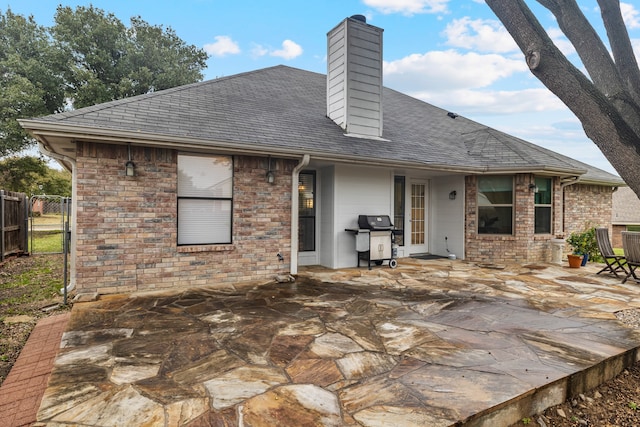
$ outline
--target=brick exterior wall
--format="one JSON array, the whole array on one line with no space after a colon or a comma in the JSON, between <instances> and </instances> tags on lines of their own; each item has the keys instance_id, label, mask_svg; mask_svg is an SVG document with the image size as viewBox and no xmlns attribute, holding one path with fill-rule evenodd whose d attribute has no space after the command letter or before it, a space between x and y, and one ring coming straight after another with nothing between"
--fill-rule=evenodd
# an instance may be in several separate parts
<instances>
[{"instance_id":1,"label":"brick exterior wall","mask_svg":"<svg viewBox=\"0 0 640 427\"><path fill-rule=\"evenodd\" d=\"M612 187L576 184L572 185L566 187L564 192L565 196L565 238L575 231L580 232L591 227L608 227L610 239L612 240L612 247L622 248L622 243L621 234L612 226L613 194ZM565 248L567 254L571 251L571 248L567 244Z\"/></svg>"},{"instance_id":2,"label":"brick exterior wall","mask_svg":"<svg viewBox=\"0 0 640 427\"><path fill-rule=\"evenodd\" d=\"M614 248L623 248L622 237L622 233L623 231L627 231L627 226L625 225L613 225L611 230L610 231L610 237L613 249Z\"/></svg>"},{"instance_id":3,"label":"brick exterior wall","mask_svg":"<svg viewBox=\"0 0 640 427\"><path fill-rule=\"evenodd\" d=\"M567 186L562 192L559 178L553 180L552 234L534 234L534 220L535 208L533 194L529 188L529 184L534 182L535 176L530 174L517 174L514 179L515 191L514 209L515 217L513 235L486 235L477 233L477 176L467 176L465 180L466 190L466 213L465 236L466 246L465 259L477 262L527 262L538 261L547 262L551 260L552 251L550 240L560 233L564 221L564 239L573 231L580 231L589 225L610 226L612 199L611 187L579 184Z\"/></svg>"},{"instance_id":4,"label":"brick exterior wall","mask_svg":"<svg viewBox=\"0 0 640 427\"><path fill-rule=\"evenodd\" d=\"M132 159L137 167L135 177L124 176L124 165L128 158L127 147L103 144L78 142L77 146L76 285L79 292L117 293L168 288L223 284L247 281L270 280L275 276L289 271L290 250L291 174L296 162L272 158L272 166L276 171L276 180L273 185L266 183L267 158L234 156L233 241L230 245L177 246L177 150L131 147ZM286 260L280 263L276 255L279 251Z\"/></svg>"}]
</instances>

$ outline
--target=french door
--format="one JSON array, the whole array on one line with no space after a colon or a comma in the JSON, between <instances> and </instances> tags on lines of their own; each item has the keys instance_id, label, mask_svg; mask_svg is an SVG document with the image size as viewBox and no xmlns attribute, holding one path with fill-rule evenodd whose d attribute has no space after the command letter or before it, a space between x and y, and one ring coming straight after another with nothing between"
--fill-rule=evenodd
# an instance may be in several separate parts
<instances>
[{"instance_id":1,"label":"french door","mask_svg":"<svg viewBox=\"0 0 640 427\"><path fill-rule=\"evenodd\" d=\"M428 252L427 237L427 187L426 182L418 181L411 182L410 195L410 201L411 205L410 212L410 234L409 238L410 248L410 253L423 253Z\"/></svg>"}]
</instances>

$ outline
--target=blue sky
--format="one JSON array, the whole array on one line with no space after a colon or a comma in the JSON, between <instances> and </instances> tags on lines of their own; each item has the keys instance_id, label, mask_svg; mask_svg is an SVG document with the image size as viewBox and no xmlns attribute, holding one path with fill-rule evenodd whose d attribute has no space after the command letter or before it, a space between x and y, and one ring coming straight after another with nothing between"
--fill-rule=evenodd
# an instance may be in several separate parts
<instances>
[{"instance_id":1,"label":"blue sky","mask_svg":"<svg viewBox=\"0 0 640 427\"><path fill-rule=\"evenodd\" d=\"M368 23L384 29L384 82L386 86L600 168L615 173L600 151L585 135L579 122L565 106L533 77L526 66L522 54L483 0L194 0L169 1L153 0L96 0L91 2L63 0L5 0L4 11L9 7L15 13L34 16L39 25L51 25L58 4L74 7L89 4L114 14L128 26L130 16L140 16L150 24L170 27L186 42L205 49L210 56L204 78L209 79L281 64L326 74L326 33L346 17L356 14L365 15ZM580 66L576 55L568 41L561 34L551 14L532 0L527 1L560 48ZM622 2L623 12L636 52L640 52L640 0ZM596 0L580 0L579 4L596 29L604 35Z\"/></svg>"}]
</instances>

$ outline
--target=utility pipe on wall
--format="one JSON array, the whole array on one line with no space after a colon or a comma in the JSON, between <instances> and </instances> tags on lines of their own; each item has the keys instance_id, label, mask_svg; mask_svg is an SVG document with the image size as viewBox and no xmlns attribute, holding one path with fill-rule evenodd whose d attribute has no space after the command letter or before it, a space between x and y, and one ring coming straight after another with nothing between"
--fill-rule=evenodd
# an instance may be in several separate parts
<instances>
[{"instance_id":1,"label":"utility pipe on wall","mask_svg":"<svg viewBox=\"0 0 640 427\"><path fill-rule=\"evenodd\" d=\"M297 274L298 266L298 247L299 243L298 239L299 225L299 214L298 205L299 201L298 186L299 172L309 164L310 158L309 154L305 154L293 170L292 174L291 215L291 229L290 274L293 275Z\"/></svg>"},{"instance_id":2,"label":"utility pipe on wall","mask_svg":"<svg viewBox=\"0 0 640 427\"><path fill-rule=\"evenodd\" d=\"M561 203L562 205L559 211L562 216L560 222L561 226L561 230L555 234L564 234L564 229L565 229L564 225L565 209L565 197L564 190L566 186L577 184L580 180L580 176L575 176L570 178L562 179L560 187L561 189Z\"/></svg>"}]
</instances>

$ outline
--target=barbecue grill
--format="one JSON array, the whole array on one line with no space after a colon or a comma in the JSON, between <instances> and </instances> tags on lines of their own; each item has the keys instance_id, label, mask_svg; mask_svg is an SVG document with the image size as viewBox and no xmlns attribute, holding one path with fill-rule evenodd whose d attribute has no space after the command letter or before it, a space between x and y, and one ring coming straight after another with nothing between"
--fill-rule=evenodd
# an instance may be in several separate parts
<instances>
[{"instance_id":1,"label":"barbecue grill","mask_svg":"<svg viewBox=\"0 0 640 427\"><path fill-rule=\"evenodd\" d=\"M354 234L356 239L357 265L360 268L360 261L363 260L367 261L369 270L371 267L371 261L380 266L384 261L388 261L389 267L394 268L398 265L395 258L394 237L395 233L400 231L395 229L388 215L359 215L358 220L358 229L348 229L344 230Z\"/></svg>"}]
</instances>

